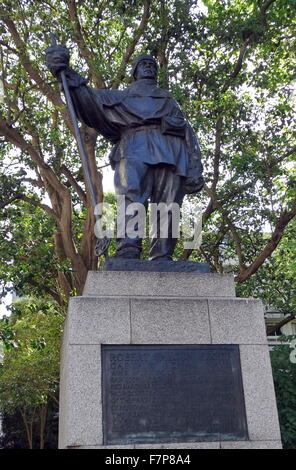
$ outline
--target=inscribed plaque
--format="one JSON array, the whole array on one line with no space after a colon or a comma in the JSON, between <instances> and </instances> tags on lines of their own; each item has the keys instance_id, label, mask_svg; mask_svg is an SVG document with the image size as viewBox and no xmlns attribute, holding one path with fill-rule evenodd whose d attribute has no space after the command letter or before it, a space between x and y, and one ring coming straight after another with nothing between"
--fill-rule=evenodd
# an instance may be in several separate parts
<instances>
[{"instance_id":1,"label":"inscribed plaque","mask_svg":"<svg viewBox=\"0 0 296 470\"><path fill-rule=\"evenodd\" d=\"M240 366L239 347L234 345L102 345L102 360L103 422L104 444L156 443L167 442L186 442L236 440L246 440L248 437Z\"/></svg>"}]
</instances>

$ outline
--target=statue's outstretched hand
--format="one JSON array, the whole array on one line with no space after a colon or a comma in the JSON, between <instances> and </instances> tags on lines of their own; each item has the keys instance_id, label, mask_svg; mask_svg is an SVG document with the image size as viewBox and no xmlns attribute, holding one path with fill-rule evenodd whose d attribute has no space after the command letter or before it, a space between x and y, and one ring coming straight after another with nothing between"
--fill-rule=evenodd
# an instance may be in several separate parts
<instances>
[{"instance_id":1,"label":"statue's outstretched hand","mask_svg":"<svg viewBox=\"0 0 296 470\"><path fill-rule=\"evenodd\" d=\"M54 76L59 79L60 77L60 72L68 68L69 64L70 55L68 49L63 45L57 45L53 44L46 51L46 63L49 69Z\"/></svg>"}]
</instances>

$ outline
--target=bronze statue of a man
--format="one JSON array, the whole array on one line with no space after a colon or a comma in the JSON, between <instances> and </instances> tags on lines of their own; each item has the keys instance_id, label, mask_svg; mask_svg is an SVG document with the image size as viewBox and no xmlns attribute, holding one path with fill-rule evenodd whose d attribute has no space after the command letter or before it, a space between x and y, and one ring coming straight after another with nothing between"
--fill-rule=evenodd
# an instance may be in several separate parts
<instances>
[{"instance_id":1,"label":"bronze statue of a man","mask_svg":"<svg viewBox=\"0 0 296 470\"><path fill-rule=\"evenodd\" d=\"M58 78L61 70L65 71L72 98L78 118L88 126L94 128L114 145L110 155L111 164L115 172L114 179L115 193L124 196L126 207L132 203L141 203L147 208L149 202L170 204L175 202L181 206L185 194L198 192L203 188L202 166L199 145L191 127L179 106L168 91L161 89L157 84L157 63L151 55L141 54L135 59L132 72L133 82L129 88L122 90L105 89L95 90L87 86L87 80L82 77L69 67L69 54L64 45L54 45L47 49L47 64L52 73ZM151 241L150 250L150 260L166 259L171 260L177 239L173 237L171 214L169 214L168 229L168 236L164 238L156 235ZM118 240L116 256L126 258L140 258L142 240L138 237L131 238L127 236ZM132 216L126 216L126 225Z\"/></svg>"}]
</instances>

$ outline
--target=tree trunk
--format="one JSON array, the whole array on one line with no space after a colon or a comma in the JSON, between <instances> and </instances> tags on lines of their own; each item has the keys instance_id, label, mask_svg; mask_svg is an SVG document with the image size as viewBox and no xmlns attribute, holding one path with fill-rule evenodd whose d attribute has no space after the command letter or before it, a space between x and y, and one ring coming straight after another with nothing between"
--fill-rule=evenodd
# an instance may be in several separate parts
<instances>
[{"instance_id":1,"label":"tree trunk","mask_svg":"<svg viewBox=\"0 0 296 470\"><path fill-rule=\"evenodd\" d=\"M34 411L30 421L29 423L28 417L26 411L25 407L24 409L21 409L20 411L23 421L25 427L28 444L30 449L33 449L33 421L35 413L35 411Z\"/></svg>"},{"instance_id":2,"label":"tree trunk","mask_svg":"<svg viewBox=\"0 0 296 470\"><path fill-rule=\"evenodd\" d=\"M40 419L40 449L44 449L45 437L45 431L47 415L47 403L40 407L39 415Z\"/></svg>"}]
</instances>

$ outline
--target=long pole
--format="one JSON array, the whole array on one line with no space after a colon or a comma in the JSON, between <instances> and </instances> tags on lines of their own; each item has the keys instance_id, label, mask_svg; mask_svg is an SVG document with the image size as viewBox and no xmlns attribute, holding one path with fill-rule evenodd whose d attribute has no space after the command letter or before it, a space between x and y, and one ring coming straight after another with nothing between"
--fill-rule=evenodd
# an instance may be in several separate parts
<instances>
[{"instance_id":1,"label":"long pole","mask_svg":"<svg viewBox=\"0 0 296 470\"><path fill-rule=\"evenodd\" d=\"M75 137L77 142L78 148L86 178L86 180L89 190L91 198L92 208L93 208L96 222L101 220L101 216L97 214L95 209L97 204L96 195L93 184L89 167L88 159L85 150L79 126L78 125L78 121L70 92L66 76L64 70L61 70L60 74L67 104L70 114L71 118L74 128ZM96 248L96 254L99 256L107 253L110 240L106 238L98 240ZM51 35L52 45L56 45L57 41L55 36L52 32Z\"/></svg>"},{"instance_id":2,"label":"long pole","mask_svg":"<svg viewBox=\"0 0 296 470\"><path fill-rule=\"evenodd\" d=\"M60 74L67 104L70 114L72 122L74 127L74 131L78 147L79 152L86 177L87 182L90 193L92 206L94 210L97 203L95 192L91 177L88 161L83 142L79 126L78 125L78 121L73 103L69 89L66 76L64 70L61 70ZM51 33L52 45L56 45L57 41L55 35Z\"/></svg>"}]
</instances>

